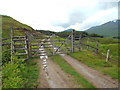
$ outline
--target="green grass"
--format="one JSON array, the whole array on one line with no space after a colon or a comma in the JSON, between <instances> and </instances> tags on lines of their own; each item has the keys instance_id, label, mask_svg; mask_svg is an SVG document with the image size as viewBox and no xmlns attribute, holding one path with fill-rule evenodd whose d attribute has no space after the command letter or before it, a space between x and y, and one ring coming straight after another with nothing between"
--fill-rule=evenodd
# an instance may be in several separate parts
<instances>
[{"instance_id":1,"label":"green grass","mask_svg":"<svg viewBox=\"0 0 120 90\"><path fill-rule=\"evenodd\" d=\"M63 71L70 75L74 78L74 82L79 85L82 85L83 88L96 88L94 86L85 79L84 80L83 76L81 76L77 71L76 73L75 69L70 66L61 56L57 55L53 56L51 56L51 59L59 65Z\"/></svg>"},{"instance_id":2,"label":"green grass","mask_svg":"<svg viewBox=\"0 0 120 90\"><path fill-rule=\"evenodd\" d=\"M118 50L119 52L118 44L100 44L99 47L99 52L106 56L107 50L110 49L110 58L113 59L113 60L118 62L119 57L118 59L119 55Z\"/></svg>"},{"instance_id":3,"label":"green grass","mask_svg":"<svg viewBox=\"0 0 120 90\"><path fill-rule=\"evenodd\" d=\"M108 37L104 37L106 38L94 38L100 42L98 43L105 44L112 44L120 42L119 41L119 39L115 39Z\"/></svg>"},{"instance_id":4,"label":"green grass","mask_svg":"<svg viewBox=\"0 0 120 90\"><path fill-rule=\"evenodd\" d=\"M12 18L8 16L3 16L2 14L2 28L3 26L2 31L2 38L9 38L10 36L10 31L11 25L15 28L25 28L31 30L33 29L29 26L24 24L23 24Z\"/></svg>"},{"instance_id":5,"label":"green grass","mask_svg":"<svg viewBox=\"0 0 120 90\"><path fill-rule=\"evenodd\" d=\"M37 87L39 84L39 82L37 81L39 77L39 66L37 65L37 61L39 57L34 57L30 59L29 60L27 64L26 62L26 71L24 71L25 75L24 73L24 77L28 79L28 80L23 86L23 88L37 88Z\"/></svg>"},{"instance_id":6,"label":"green grass","mask_svg":"<svg viewBox=\"0 0 120 90\"><path fill-rule=\"evenodd\" d=\"M106 62L104 57L98 56L100 55L94 55L91 51L87 51L86 50L82 51L73 53L71 53L69 55L81 62L87 65L88 66L100 71L104 74L109 76L113 78L114 79L118 79L118 68L117 64L115 64L111 62Z\"/></svg>"}]
</instances>

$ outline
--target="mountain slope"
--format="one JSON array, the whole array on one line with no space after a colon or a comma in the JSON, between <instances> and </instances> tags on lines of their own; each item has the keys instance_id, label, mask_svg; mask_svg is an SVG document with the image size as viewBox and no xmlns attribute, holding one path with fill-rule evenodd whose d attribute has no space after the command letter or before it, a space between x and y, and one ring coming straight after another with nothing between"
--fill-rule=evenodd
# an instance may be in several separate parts
<instances>
[{"instance_id":1,"label":"mountain slope","mask_svg":"<svg viewBox=\"0 0 120 90\"><path fill-rule=\"evenodd\" d=\"M101 35L107 37L118 37L118 24L120 24L120 23L117 22L120 22L120 20L115 20L117 21L110 21L106 23L99 26L93 27L85 31L90 34L93 33Z\"/></svg>"},{"instance_id":2,"label":"mountain slope","mask_svg":"<svg viewBox=\"0 0 120 90\"><path fill-rule=\"evenodd\" d=\"M24 29L31 33L38 34L42 34L39 32L37 32L31 27L16 20L9 16L6 16L2 15L2 38L10 38L10 30L11 26L14 28Z\"/></svg>"}]
</instances>

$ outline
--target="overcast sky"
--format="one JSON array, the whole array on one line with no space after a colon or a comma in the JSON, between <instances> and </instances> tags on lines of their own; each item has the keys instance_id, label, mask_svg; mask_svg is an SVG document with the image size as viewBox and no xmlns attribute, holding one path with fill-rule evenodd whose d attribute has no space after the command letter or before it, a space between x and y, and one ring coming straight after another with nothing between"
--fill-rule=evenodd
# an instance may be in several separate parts
<instances>
[{"instance_id":1,"label":"overcast sky","mask_svg":"<svg viewBox=\"0 0 120 90\"><path fill-rule=\"evenodd\" d=\"M31 26L35 29L42 30L62 31L71 28L82 31L94 26L96 26L112 20L117 19L118 19L118 1L120 0L1 0L0 3L0 14L10 16L19 21L23 23Z\"/></svg>"}]
</instances>

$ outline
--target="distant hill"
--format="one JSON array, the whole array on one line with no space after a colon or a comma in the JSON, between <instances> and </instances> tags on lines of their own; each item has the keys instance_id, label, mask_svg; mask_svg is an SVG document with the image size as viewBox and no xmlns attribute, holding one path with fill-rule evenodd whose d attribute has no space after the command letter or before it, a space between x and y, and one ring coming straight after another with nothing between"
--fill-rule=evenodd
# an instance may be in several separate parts
<instances>
[{"instance_id":1,"label":"distant hill","mask_svg":"<svg viewBox=\"0 0 120 90\"><path fill-rule=\"evenodd\" d=\"M84 32L86 32L90 34L93 33L101 35L107 37L118 37L118 23L120 27L120 20L116 20L114 21L110 21L106 23L99 26L96 26L89 29Z\"/></svg>"},{"instance_id":2,"label":"distant hill","mask_svg":"<svg viewBox=\"0 0 120 90\"><path fill-rule=\"evenodd\" d=\"M2 16L2 38L9 38L10 36L10 30L11 26L14 28L24 29L30 31L28 32L33 33L37 35L38 34L42 34L39 32L37 32L31 27L16 20L9 16L1 15L0 16Z\"/></svg>"},{"instance_id":3,"label":"distant hill","mask_svg":"<svg viewBox=\"0 0 120 90\"><path fill-rule=\"evenodd\" d=\"M51 35L56 33L56 32L48 30L36 30L36 31L41 33L45 35Z\"/></svg>"},{"instance_id":4,"label":"distant hill","mask_svg":"<svg viewBox=\"0 0 120 90\"><path fill-rule=\"evenodd\" d=\"M69 32L73 30L74 29L68 29L66 30L62 31L64 32Z\"/></svg>"}]
</instances>

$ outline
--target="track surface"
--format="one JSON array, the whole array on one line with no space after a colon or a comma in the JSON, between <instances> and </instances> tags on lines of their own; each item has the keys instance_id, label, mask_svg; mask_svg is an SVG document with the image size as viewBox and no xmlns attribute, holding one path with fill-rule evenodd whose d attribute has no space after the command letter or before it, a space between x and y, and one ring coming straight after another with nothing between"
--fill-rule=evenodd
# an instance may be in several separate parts
<instances>
[{"instance_id":1,"label":"track surface","mask_svg":"<svg viewBox=\"0 0 120 90\"><path fill-rule=\"evenodd\" d=\"M60 67L53 62L53 61L48 58L46 61L47 62L46 66L47 64L47 68L46 71L47 69L46 73L42 68L41 71L41 78L40 83L41 81L41 86L39 87L44 88L71 88L80 87L80 85L78 86L73 83L71 78L67 74L62 71ZM118 88L118 82L114 80L109 77L104 75L98 71L95 70L87 66L73 58L65 54L59 54L59 51L58 54L62 56L74 69L90 82L97 88ZM56 50L55 46L53 49L54 50ZM50 40L49 38L48 42ZM39 65L42 66L42 65L43 64ZM50 41L49 43L51 43ZM52 45L51 46L52 48Z\"/></svg>"},{"instance_id":2,"label":"track surface","mask_svg":"<svg viewBox=\"0 0 120 90\"><path fill-rule=\"evenodd\" d=\"M40 88L76 88L81 86L79 84L77 87L77 84L76 86L72 80L72 77L63 72L59 66L55 64L52 60L49 59L47 60L48 64L47 62L48 68L48 75L46 74L42 68L41 67L40 80L41 84L40 82Z\"/></svg>"},{"instance_id":3,"label":"track surface","mask_svg":"<svg viewBox=\"0 0 120 90\"><path fill-rule=\"evenodd\" d=\"M81 63L75 59L67 55L63 54L61 56L73 67L76 71L82 75L95 86L98 88L114 88L118 87L118 82L114 80L113 80L109 77L108 77L93 69Z\"/></svg>"}]
</instances>

